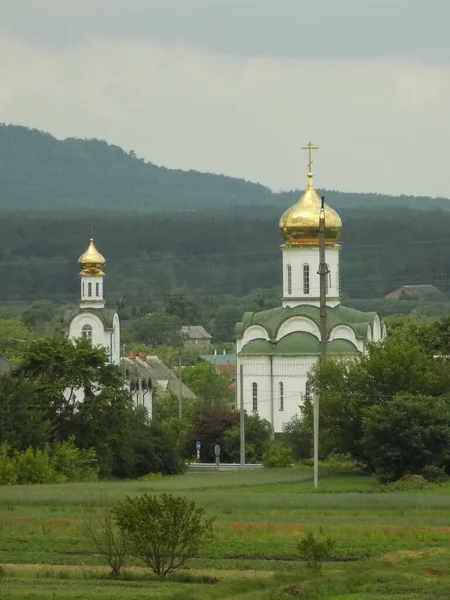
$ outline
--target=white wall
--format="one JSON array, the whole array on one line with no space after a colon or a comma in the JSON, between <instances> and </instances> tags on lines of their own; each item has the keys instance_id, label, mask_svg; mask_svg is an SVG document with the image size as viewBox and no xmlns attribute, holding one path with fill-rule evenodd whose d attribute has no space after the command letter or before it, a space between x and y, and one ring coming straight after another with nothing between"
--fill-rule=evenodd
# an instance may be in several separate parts
<instances>
[{"instance_id":1,"label":"white wall","mask_svg":"<svg viewBox=\"0 0 450 600\"><path fill-rule=\"evenodd\" d=\"M243 366L243 375L244 407L248 414L253 414L253 382L258 384L258 415L262 418L267 419L273 426L275 432L281 432L283 424L290 420L292 416L300 414L304 399L308 374L313 365L317 362L318 357L284 357L274 356L271 363L271 357L238 357L238 374L241 362ZM283 382L284 402L284 410L280 410L280 382ZM240 405L240 381L238 376L237 381L237 409Z\"/></svg>"},{"instance_id":2,"label":"white wall","mask_svg":"<svg viewBox=\"0 0 450 600\"><path fill-rule=\"evenodd\" d=\"M283 306L288 306L293 307L306 302L315 305L319 306L320 288L320 281L318 272L319 268L319 251L318 247L306 248L289 248L284 246L282 250L283 254ZM330 272L327 296L327 305L332 306L339 304L340 290L339 259L339 246L333 247L326 248L326 263L328 264ZM303 269L304 265L309 265L309 293L305 293L303 282ZM288 282L288 264L291 267L292 289L290 294Z\"/></svg>"}]
</instances>

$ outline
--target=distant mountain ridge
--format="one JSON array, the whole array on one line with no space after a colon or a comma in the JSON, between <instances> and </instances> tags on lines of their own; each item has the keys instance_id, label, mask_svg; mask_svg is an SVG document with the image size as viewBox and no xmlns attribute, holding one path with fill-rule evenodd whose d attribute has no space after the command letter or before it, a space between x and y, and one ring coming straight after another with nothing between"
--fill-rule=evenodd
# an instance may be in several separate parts
<instances>
[{"instance_id":1,"label":"distant mountain ridge","mask_svg":"<svg viewBox=\"0 0 450 600\"><path fill-rule=\"evenodd\" d=\"M0 124L0 211L5 212L40 213L44 212L75 213L98 212L144 214L171 211L207 211L231 208L244 209L252 206L284 208L293 204L301 192L297 191L276 193L262 185L226 176L194 171L173 170L158 166L137 157L133 151L128 153L118 146L97 139L87 140L72 138L59 140L50 134L23 126ZM345 193L333 190L317 190L326 195L327 202L338 209L378 209L388 206L401 208L450 210L450 201L445 198L427 198L412 196L389 196L378 194Z\"/></svg>"}]
</instances>

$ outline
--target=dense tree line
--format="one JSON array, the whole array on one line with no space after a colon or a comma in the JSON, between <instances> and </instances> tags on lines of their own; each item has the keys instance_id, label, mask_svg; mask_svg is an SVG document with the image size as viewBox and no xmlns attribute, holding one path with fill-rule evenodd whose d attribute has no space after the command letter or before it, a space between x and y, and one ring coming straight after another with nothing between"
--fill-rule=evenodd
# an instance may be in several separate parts
<instances>
[{"instance_id":1,"label":"dense tree line","mask_svg":"<svg viewBox=\"0 0 450 600\"><path fill-rule=\"evenodd\" d=\"M180 289L196 295L214 296L230 294L242 296L256 288L269 288L281 285L281 256L277 217L264 218L263 214L256 219L218 213L213 217L156 216L152 217L103 218L96 227L96 243L107 259L105 287L109 299L135 305L162 298ZM348 298L380 298L389 291L407 283L432 283L447 291L450 259L450 248L447 231L450 227L450 213L436 212L420 213L406 210L387 215L382 212L343 214L341 274L342 291ZM86 247L89 231L88 218L70 219L40 218L4 216L0 223L0 248L1 300L48 298L54 301L77 301L79 288L77 260Z\"/></svg>"}]
</instances>

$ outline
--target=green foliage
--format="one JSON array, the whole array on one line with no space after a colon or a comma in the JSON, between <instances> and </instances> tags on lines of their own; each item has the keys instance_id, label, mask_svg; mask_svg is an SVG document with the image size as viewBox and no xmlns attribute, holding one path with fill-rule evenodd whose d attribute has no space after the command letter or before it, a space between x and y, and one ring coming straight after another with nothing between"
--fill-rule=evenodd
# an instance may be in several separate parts
<instances>
[{"instance_id":1,"label":"green foliage","mask_svg":"<svg viewBox=\"0 0 450 600\"><path fill-rule=\"evenodd\" d=\"M307 566L310 568L320 572L322 569L323 562L329 559L336 543L334 539L330 536L325 537L321 536L316 536L313 531L309 531L300 539L297 545L299 551L301 555L307 562Z\"/></svg>"},{"instance_id":2,"label":"green foliage","mask_svg":"<svg viewBox=\"0 0 450 600\"><path fill-rule=\"evenodd\" d=\"M157 312L150 315L138 318L133 321L130 334L136 341L153 346L160 346L164 345L176 348L180 348L182 344L181 328L183 324L179 317L161 312Z\"/></svg>"},{"instance_id":3,"label":"green foliage","mask_svg":"<svg viewBox=\"0 0 450 600\"><path fill-rule=\"evenodd\" d=\"M79 450L74 444L73 439L66 442L56 443L52 448L47 444L41 449L34 449L30 447L23 451L13 451L5 441L0 446L0 485L58 483L80 481L95 481L97 477L96 455L92 448L86 451Z\"/></svg>"},{"instance_id":4,"label":"green foliage","mask_svg":"<svg viewBox=\"0 0 450 600\"><path fill-rule=\"evenodd\" d=\"M447 474L446 474L444 466L440 466L429 464L431 465L426 465L423 469L422 473L425 479L429 482L436 483L440 483L444 482L447 478Z\"/></svg>"},{"instance_id":5,"label":"green foliage","mask_svg":"<svg viewBox=\"0 0 450 600\"><path fill-rule=\"evenodd\" d=\"M203 508L197 508L194 502L190 501L183 497L176 497L169 494L163 494L158 497L145 494L137 497L128 497L117 505L115 511L119 527L129 535L132 553L142 559L151 570L158 575L164 576L183 567L188 559L197 554L206 537L211 533L214 519L205 519Z\"/></svg>"},{"instance_id":6,"label":"green foliage","mask_svg":"<svg viewBox=\"0 0 450 600\"><path fill-rule=\"evenodd\" d=\"M372 406L364 412L363 423L364 435L362 441L366 461L382 481L393 481L408 473L422 473L427 466L434 465L441 468L449 457L450 439L450 406L445 399L409 394L398 394L387 403Z\"/></svg>"},{"instance_id":7,"label":"green foliage","mask_svg":"<svg viewBox=\"0 0 450 600\"><path fill-rule=\"evenodd\" d=\"M115 513L114 508L109 505L104 497L100 501L97 509L93 512L86 509L87 515L82 524L82 531L85 538L93 551L104 559L106 563L111 569L111 576L118 577L121 573L121 569L125 564L129 554L129 535L126 529L118 527L115 518Z\"/></svg>"},{"instance_id":8,"label":"green foliage","mask_svg":"<svg viewBox=\"0 0 450 600\"><path fill-rule=\"evenodd\" d=\"M225 404L232 401L235 396L234 390L230 389L230 380L227 376L217 373L215 366L213 364L205 362L201 362L192 366L185 367L183 371L183 381L198 397L202 399L210 406L217 406Z\"/></svg>"},{"instance_id":9,"label":"green foliage","mask_svg":"<svg viewBox=\"0 0 450 600\"><path fill-rule=\"evenodd\" d=\"M11 318L7 319L0 319L0 356L8 359L16 363L20 358L24 349L24 346L32 339L32 335L24 323L20 318Z\"/></svg>"},{"instance_id":10,"label":"green foliage","mask_svg":"<svg viewBox=\"0 0 450 600\"><path fill-rule=\"evenodd\" d=\"M261 463L264 455L268 448L273 437L273 428L269 422L256 414L249 415L245 413L245 444L246 462L251 463ZM240 462L240 424L236 423L225 432L223 436L221 455L223 461Z\"/></svg>"},{"instance_id":11,"label":"green foliage","mask_svg":"<svg viewBox=\"0 0 450 600\"><path fill-rule=\"evenodd\" d=\"M293 463L293 458L292 451L278 440L272 440L265 452L262 460L264 467L271 468L284 468L291 467Z\"/></svg>"},{"instance_id":12,"label":"green foliage","mask_svg":"<svg viewBox=\"0 0 450 600\"><path fill-rule=\"evenodd\" d=\"M85 450L78 448L75 444L75 438L71 437L68 441L55 442L52 451L51 463L56 472L66 481L97 481L99 471L97 457L94 448L89 448Z\"/></svg>"},{"instance_id":13,"label":"green foliage","mask_svg":"<svg viewBox=\"0 0 450 600\"><path fill-rule=\"evenodd\" d=\"M311 457L313 449L312 447L313 439L312 418L308 417L312 416L312 409L310 405L310 401L305 400L302 415L295 415L284 424L282 429L283 433L283 442L291 449L294 460L302 460Z\"/></svg>"}]
</instances>

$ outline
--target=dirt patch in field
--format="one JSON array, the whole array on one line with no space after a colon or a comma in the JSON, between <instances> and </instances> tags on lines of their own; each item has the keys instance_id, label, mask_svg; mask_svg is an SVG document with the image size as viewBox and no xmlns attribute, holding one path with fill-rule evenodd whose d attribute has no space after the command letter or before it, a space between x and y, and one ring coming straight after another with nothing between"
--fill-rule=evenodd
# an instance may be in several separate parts
<instances>
[{"instance_id":1,"label":"dirt patch in field","mask_svg":"<svg viewBox=\"0 0 450 600\"><path fill-rule=\"evenodd\" d=\"M440 576L444 575L444 573L443 571L432 568L426 568L425 571L427 574L435 576Z\"/></svg>"},{"instance_id":2,"label":"dirt patch in field","mask_svg":"<svg viewBox=\"0 0 450 600\"><path fill-rule=\"evenodd\" d=\"M417 552L409 550L402 550L390 553L389 553L382 556L381 559L391 563L397 563L407 559L421 558L423 554L421 552Z\"/></svg>"}]
</instances>

